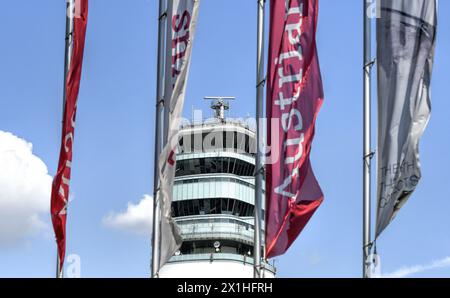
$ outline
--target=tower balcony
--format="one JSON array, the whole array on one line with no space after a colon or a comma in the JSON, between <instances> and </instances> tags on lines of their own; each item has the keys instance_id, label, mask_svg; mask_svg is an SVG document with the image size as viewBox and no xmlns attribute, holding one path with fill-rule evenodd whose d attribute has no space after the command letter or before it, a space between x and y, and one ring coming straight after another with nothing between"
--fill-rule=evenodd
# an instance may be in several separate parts
<instances>
[{"instance_id":1,"label":"tower balcony","mask_svg":"<svg viewBox=\"0 0 450 298\"><path fill-rule=\"evenodd\" d=\"M179 177L175 180L173 191L173 202L187 200L215 198L228 198L233 199L254 205L254 193L255 189L253 177L240 177L236 175L228 174L205 174L203 175L198 175Z\"/></svg>"},{"instance_id":2,"label":"tower balcony","mask_svg":"<svg viewBox=\"0 0 450 298\"><path fill-rule=\"evenodd\" d=\"M183 241L194 241L211 240L215 241L226 240L231 240L249 245L253 245L254 229L252 216L246 219L233 216L221 215L209 215L205 216L192 216L176 218L176 222L180 228Z\"/></svg>"}]
</instances>

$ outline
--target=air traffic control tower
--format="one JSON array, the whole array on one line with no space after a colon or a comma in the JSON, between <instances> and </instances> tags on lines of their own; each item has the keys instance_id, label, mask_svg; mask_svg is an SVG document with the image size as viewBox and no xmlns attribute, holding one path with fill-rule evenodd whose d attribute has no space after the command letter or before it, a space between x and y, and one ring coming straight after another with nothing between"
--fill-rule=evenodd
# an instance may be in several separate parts
<instances>
[{"instance_id":1,"label":"air traffic control tower","mask_svg":"<svg viewBox=\"0 0 450 298\"><path fill-rule=\"evenodd\" d=\"M254 179L256 147L256 134L243 122L225 118L225 111L229 109L229 98L213 96L211 106L216 116L204 122L182 126L176 161L176 174L173 190L172 215L180 228L184 242L181 248L160 271L159 277L196 278L253 278L254 211L255 185ZM274 266L263 261L262 277L274 277L276 271Z\"/></svg>"}]
</instances>

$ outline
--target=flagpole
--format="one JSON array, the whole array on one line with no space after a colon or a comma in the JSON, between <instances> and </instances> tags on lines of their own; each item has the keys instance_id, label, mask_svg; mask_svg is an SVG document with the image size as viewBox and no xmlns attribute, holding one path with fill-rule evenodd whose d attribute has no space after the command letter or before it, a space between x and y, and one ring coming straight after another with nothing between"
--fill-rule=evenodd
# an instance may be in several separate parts
<instances>
[{"instance_id":1,"label":"flagpole","mask_svg":"<svg viewBox=\"0 0 450 298\"><path fill-rule=\"evenodd\" d=\"M364 22L364 80L363 91L364 95L363 112L364 118L363 123L363 196L363 278L369 277L368 273L370 248L371 244L371 191L371 161L372 157L371 146L371 70L372 66L371 49L371 19L369 13L370 0L362 0L364 3L364 9L363 14Z\"/></svg>"},{"instance_id":2,"label":"flagpole","mask_svg":"<svg viewBox=\"0 0 450 298\"><path fill-rule=\"evenodd\" d=\"M56 278L62 278L62 274L60 273L62 273L60 269L60 261L59 254L57 251L56 258Z\"/></svg>"},{"instance_id":3,"label":"flagpole","mask_svg":"<svg viewBox=\"0 0 450 298\"><path fill-rule=\"evenodd\" d=\"M76 0L66 0L66 19L65 42L65 47L64 70L64 82L63 93L62 116L62 123L64 126L64 115L66 103L66 99L67 95L66 93L67 81L67 77L71 62L71 57L73 42L73 23L74 11L75 7L74 2ZM60 259L59 254L57 248L56 259L57 264L56 269L56 278L62 278L63 276L62 272L64 268L60 268Z\"/></svg>"},{"instance_id":4,"label":"flagpole","mask_svg":"<svg viewBox=\"0 0 450 298\"><path fill-rule=\"evenodd\" d=\"M256 80L257 84L256 101L256 125L257 147L257 151L255 165L255 201L254 224L254 278L261 278L261 224L262 206L261 206L263 199L262 187L264 171L264 166L262 163L262 154L263 146L261 138L262 133L260 125L263 114L264 73L264 50L264 18L265 0L258 0L257 7L257 75Z\"/></svg>"},{"instance_id":5,"label":"flagpole","mask_svg":"<svg viewBox=\"0 0 450 298\"><path fill-rule=\"evenodd\" d=\"M159 265L160 247L159 243L160 237L160 218L161 214L160 203L158 198L159 182L159 159L162 149L162 115L164 104L164 96L163 92L164 80L163 81L164 76L165 46L164 47L165 39L165 23L166 19L165 4L165 0L159 0L158 29L158 42L157 65L157 76L156 99L155 135L154 162L153 212L152 253L151 275L154 279L158 277Z\"/></svg>"}]
</instances>

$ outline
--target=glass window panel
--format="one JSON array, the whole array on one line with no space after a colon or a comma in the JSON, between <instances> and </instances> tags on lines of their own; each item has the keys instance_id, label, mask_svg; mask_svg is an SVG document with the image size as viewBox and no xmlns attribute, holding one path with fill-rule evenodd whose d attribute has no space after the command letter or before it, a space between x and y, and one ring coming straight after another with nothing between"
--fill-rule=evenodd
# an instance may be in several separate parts
<instances>
[{"instance_id":1,"label":"glass window panel","mask_svg":"<svg viewBox=\"0 0 450 298\"><path fill-rule=\"evenodd\" d=\"M249 136L247 135L245 135L245 152L249 153Z\"/></svg>"},{"instance_id":2,"label":"glass window panel","mask_svg":"<svg viewBox=\"0 0 450 298\"><path fill-rule=\"evenodd\" d=\"M232 211L233 207L234 201L233 199L229 199L228 202L227 211L230 212Z\"/></svg>"},{"instance_id":3,"label":"glass window panel","mask_svg":"<svg viewBox=\"0 0 450 298\"><path fill-rule=\"evenodd\" d=\"M183 216L187 216L189 213L188 206L186 201L183 201L181 202L183 206Z\"/></svg>"},{"instance_id":4,"label":"glass window panel","mask_svg":"<svg viewBox=\"0 0 450 298\"><path fill-rule=\"evenodd\" d=\"M240 211L242 203L241 201L236 201L234 212L235 215L238 216L241 214L241 209Z\"/></svg>"},{"instance_id":5,"label":"glass window panel","mask_svg":"<svg viewBox=\"0 0 450 298\"><path fill-rule=\"evenodd\" d=\"M223 198L221 200L221 213L226 213L228 207L227 204L227 202L228 204L227 199Z\"/></svg>"},{"instance_id":6,"label":"glass window panel","mask_svg":"<svg viewBox=\"0 0 450 298\"><path fill-rule=\"evenodd\" d=\"M217 214L221 214L221 200L220 198L216 198L215 201L216 206L216 210Z\"/></svg>"},{"instance_id":7,"label":"glass window panel","mask_svg":"<svg viewBox=\"0 0 450 298\"><path fill-rule=\"evenodd\" d=\"M243 206L242 213L240 213L244 216L247 216L248 208L248 204L244 203Z\"/></svg>"},{"instance_id":8,"label":"glass window panel","mask_svg":"<svg viewBox=\"0 0 450 298\"><path fill-rule=\"evenodd\" d=\"M193 196L192 197L193 193L193 183L189 183L187 189L188 194L188 198L192 198Z\"/></svg>"},{"instance_id":9,"label":"glass window panel","mask_svg":"<svg viewBox=\"0 0 450 298\"><path fill-rule=\"evenodd\" d=\"M188 202L187 200L188 210L188 215L193 215L194 213L193 204L193 200L189 200Z\"/></svg>"},{"instance_id":10,"label":"glass window panel","mask_svg":"<svg viewBox=\"0 0 450 298\"><path fill-rule=\"evenodd\" d=\"M205 205L205 214L211 214L211 201L210 199L206 199L205 201L204 199Z\"/></svg>"},{"instance_id":11,"label":"glass window panel","mask_svg":"<svg viewBox=\"0 0 450 298\"><path fill-rule=\"evenodd\" d=\"M216 210L215 199L211 198L213 199L210 199L210 209L211 207L210 212L212 214L216 214Z\"/></svg>"},{"instance_id":12,"label":"glass window panel","mask_svg":"<svg viewBox=\"0 0 450 298\"><path fill-rule=\"evenodd\" d=\"M194 183L193 186L193 198L198 198L199 184L200 183Z\"/></svg>"},{"instance_id":13,"label":"glass window panel","mask_svg":"<svg viewBox=\"0 0 450 298\"><path fill-rule=\"evenodd\" d=\"M201 215L205 214L205 200L199 200L199 207L200 213Z\"/></svg>"}]
</instances>

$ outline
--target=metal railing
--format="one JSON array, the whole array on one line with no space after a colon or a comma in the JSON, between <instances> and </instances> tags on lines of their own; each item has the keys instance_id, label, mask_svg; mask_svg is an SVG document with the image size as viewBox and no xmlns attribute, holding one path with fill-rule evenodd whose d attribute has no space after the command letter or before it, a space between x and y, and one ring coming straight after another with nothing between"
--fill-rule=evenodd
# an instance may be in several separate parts
<instances>
[{"instance_id":1,"label":"metal railing","mask_svg":"<svg viewBox=\"0 0 450 298\"><path fill-rule=\"evenodd\" d=\"M255 132L255 129L252 127L245 121L241 119L237 119L227 118L226 119L222 121L216 118L212 118L204 117L202 119L194 122L181 124L179 129L186 129L196 127L204 127L220 125L231 125L246 129L253 133Z\"/></svg>"},{"instance_id":2,"label":"metal railing","mask_svg":"<svg viewBox=\"0 0 450 298\"><path fill-rule=\"evenodd\" d=\"M190 254L174 256L169 260L169 263L188 262L207 261L211 262L220 261L232 261L241 263L245 265L253 266L255 260L250 256L234 254L226 253L206 253L204 254ZM273 264L268 263L270 262L262 261L262 267L266 270L274 274L276 273L276 269Z\"/></svg>"},{"instance_id":3,"label":"metal railing","mask_svg":"<svg viewBox=\"0 0 450 298\"><path fill-rule=\"evenodd\" d=\"M218 240L222 239L233 240L245 243L251 245L253 244L253 238L254 232L253 225L232 217L220 216L213 217L209 216L204 218L186 219L177 218L176 221L180 229L184 241L201 240Z\"/></svg>"}]
</instances>

